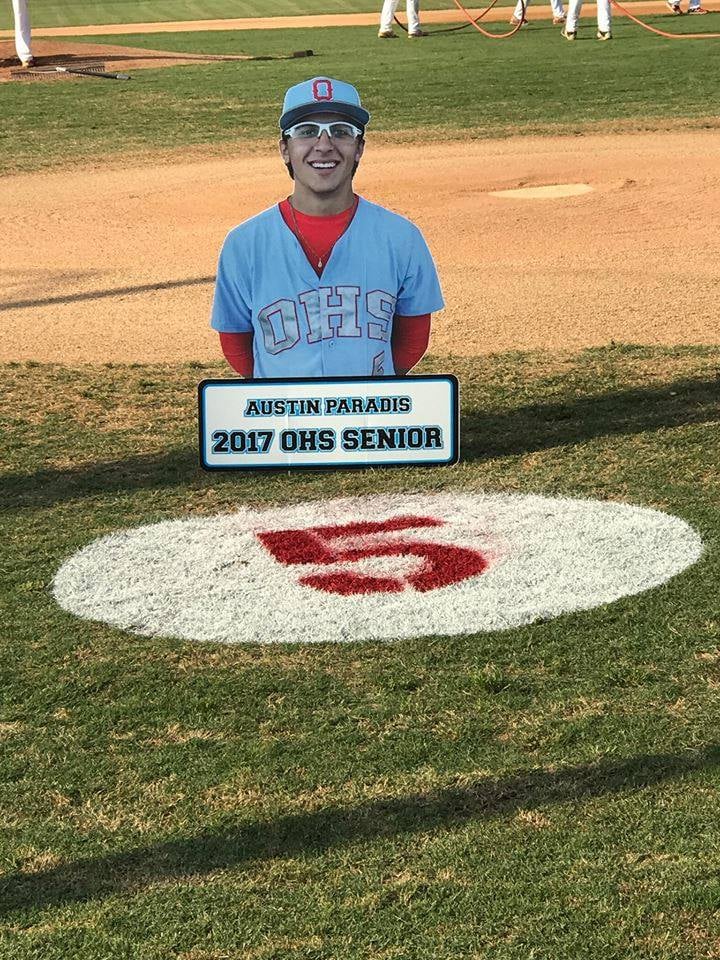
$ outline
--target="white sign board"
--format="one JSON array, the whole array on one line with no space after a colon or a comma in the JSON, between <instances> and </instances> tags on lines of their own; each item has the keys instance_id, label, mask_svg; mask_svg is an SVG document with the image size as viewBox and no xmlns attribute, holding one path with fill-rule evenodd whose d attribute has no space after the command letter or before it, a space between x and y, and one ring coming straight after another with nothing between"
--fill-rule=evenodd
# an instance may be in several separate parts
<instances>
[{"instance_id":1,"label":"white sign board","mask_svg":"<svg viewBox=\"0 0 720 960\"><path fill-rule=\"evenodd\" d=\"M402 377L266 380L205 380L199 386L200 461L206 470L242 469L333 468L410 465L445 465L457 462L459 454L458 383L452 374Z\"/></svg>"}]
</instances>

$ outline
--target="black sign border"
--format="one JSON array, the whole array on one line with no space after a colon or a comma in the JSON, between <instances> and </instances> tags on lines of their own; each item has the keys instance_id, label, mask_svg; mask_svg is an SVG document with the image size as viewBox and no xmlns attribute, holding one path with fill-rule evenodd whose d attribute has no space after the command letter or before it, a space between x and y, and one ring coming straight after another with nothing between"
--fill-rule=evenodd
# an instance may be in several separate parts
<instances>
[{"instance_id":1,"label":"black sign border","mask_svg":"<svg viewBox=\"0 0 720 960\"><path fill-rule=\"evenodd\" d=\"M235 471L250 472L263 471L268 472L335 471L408 467L434 468L451 466L459 462L460 453L459 440L459 381L454 374L429 374L409 377L387 376L365 377L291 378L209 378L198 383L198 430L199 464L203 470L210 473ZM451 459L440 462L401 461L390 463L308 464L300 466L286 465L210 465L205 462L204 442L205 438L203 400L203 393L207 386L230 383L267 385L272 384L309 384L391 382L406 384L408 380L426 382L444 381L451 384L452 423L451 434Z\"/></svg>"}]
</instances>

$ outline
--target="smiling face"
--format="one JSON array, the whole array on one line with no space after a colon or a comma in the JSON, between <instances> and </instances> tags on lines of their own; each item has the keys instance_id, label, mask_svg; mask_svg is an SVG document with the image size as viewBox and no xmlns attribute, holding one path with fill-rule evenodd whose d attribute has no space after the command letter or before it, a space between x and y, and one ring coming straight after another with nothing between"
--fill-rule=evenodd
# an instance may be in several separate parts
<instances>
[{"instance_id":1,"label":"smiling face","mask_svg":"<svg viewBox=\"0 0 720 960\"><path fill-rule=\"evenodd\" d=\"M283 161L292 168L295 184L293 195L294 207L306 213L329 213L340 212L352 203L352 179L357 163L363 154L364 144L363 139L333 140L324 131L318 139L282 138L279 145ZM334 113L322 113L306 118L313 121L327 122L348 120L344 116Z\"/></svg>"}]
</instances>

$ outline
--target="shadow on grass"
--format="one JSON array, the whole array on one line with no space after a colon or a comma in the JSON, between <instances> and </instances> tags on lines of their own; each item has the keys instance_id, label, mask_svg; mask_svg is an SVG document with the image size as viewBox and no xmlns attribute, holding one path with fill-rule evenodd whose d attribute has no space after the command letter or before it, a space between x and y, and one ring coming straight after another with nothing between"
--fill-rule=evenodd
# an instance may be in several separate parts
<instances>
[{"instance_id":1,"label":"shadow on grass","mask_svg":"<svg viewBox=\"0 0 720 960\"><path fill-rule=\"evenodd\" d=\"M47 507L73 499L159 488L171 488L198 479L201 472L197 451L193 449L179 449L165 453L133 457L122 460L92 463L85 466L60 470L42 470L32 474L8 474L0 481L0 496L4 502L4 512Z\"/></svg>"},{"instance_id":2,"label":"shadow on grass","mask_svg":"<svg viewBox=\"0 0 720 960\"><path fill-rule=\"evenodd\" d=\"M676 381L653 388L634 388L601 395L583 396L551 404L537 403L498 413L475 410L463 414L461 424L462 459L466 461L529 453L558 446L581 444L597 438L637 434L660 429L720 421L720 373L716 378Z\"/></svg>"},{"instance_id":3,"label":"shadow on grass","mask_svg":"<svg viewBox=\"0 0 720 960\"><path fill-rule=\"evenodd\" d=\"M636 434L657 429L720 421L720 379L674 381L660 387L626 390L598 396L582 396L552 404L535 404L497 412L470 411L463 414L461 429L462 458L465 462L528 453L556 447L580 444L597 438ZM192 447L159 454L144 455L113 461L103 461L66 469L48 469L26 474L8 474L2 479L1 494L6 511L46 507L72 499L109 493L130 493L136 490L171 487L200 480L204 475L199 465L197 451ZM206 480L215 484L232 479L233 475L215 475Z\"/></svg>"},{"instance_id":4,"label":"shadow on grass","mask_svg":"<svg viewBox=\"0 0 720 960\"><path fill-rule=\"evenodd\" d=\"M215 276L208 276L171 281L161 281L145 284L103 289L34 299L19 300L0 303L0 311L35 308L41 306L65 304L146 293L154 293L164 290L169 290L186 287L211 285L215 280Z\"/></svg>"},{"instance_id":5,"label":"shadow on grass","mask_svg":"<svg viewBox=\"0 0 720 960\"><path fill-rule=\"evenodd\" d=\"M321 854L342 845L435 830L453 829L472 822L510 815L518 810L563 803L578 803L590 799L641 790L720 766L720 745L712 744L693 757L658 754L570 767L560 771L534 770L496 779L482 778L467 786L375 800L352 807L329 807L315 812L290 814L269 822L257 821L138 848L100 858L77 861L39 872L7 875L0 884L0 910L3 916L18 910L43 908L71 902L82 902L133 891L153 883L234 868L246 863Z\"/></svg>"}]
</instances>

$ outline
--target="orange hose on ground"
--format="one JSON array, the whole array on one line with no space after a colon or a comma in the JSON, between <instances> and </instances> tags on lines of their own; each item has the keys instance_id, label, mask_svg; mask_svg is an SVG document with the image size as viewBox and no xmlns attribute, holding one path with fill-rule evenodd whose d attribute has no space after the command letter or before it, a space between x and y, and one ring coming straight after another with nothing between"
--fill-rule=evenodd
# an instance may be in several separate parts
<instances>
[{"instance_id":1,"label":"orange hose on ground","mask_svg":"<svg viewBox=\"0 0 720 960\"><path fill-rule=\"evenodd\" d=\"M697 39L720 38L720 33L706 33L680 34L670 33L651 26L636 17L632 14L617 0L611 0L612 5L616 7L626 16L632 21L649 31L664 38L673 39Z\"/></svg>"},{"instance_id":2,"label":"orange hose on ground","mask_svg":"<svg viewBox=\"0 0 720 960\"><path fill-rule=\"evenodd\" d=\"M707 39L720 38L720 33L697 33L677 34L661 30L646 23L635 16L617 0L611 0L612 5L629 19L649 32L667 39ZM474 26L482 35L492 39L506 39L515 35L522 26L525 19L526 4L522 1L522 15L518 24L510 31L500 34L489 32L480 27L478 22L495 6L498 0L494 0L474 19L460 0L452 0L467 18L470 25ZM439 33L459 29L455 27L447 31L432 31ZM396 22L405 29L399 20L395 17Z\"/></svg>"},{"instance_id":3,"label":"orange hose on ground","mask_svg":"<svg viewBox=\"0 0 720 960\"><path fill-rule=\"evenodd\" d=\"M484 35L493 38L501 39L514 35L520 27L525 19L526 3L521 0L522 8L522 15L521 22L511 31L502 35L492 34L482 29L477 26L479 20L483 19L486 15L496 4L499 0L492 0L489 6L481 11L481 13L474 19L464 7L460 7L470 22L458 26L430 31L427 35L431 36L465 29L471 25L475 27ZM407 27L395 15L394 20L397 25L407 33Z\"/></svg>"},{"instance_id":4,"label":"orange hose on ground","mask_svg":"<svg viewBox=\"0 0 720 960\"><path fill-rule=\"evenodd\" d=\"M496 4L498 0L493 0L490 4L475 20L460 0L454 0L455 5L460 9L474 27L484 36L491 39L506 39L511 37L519 31L525 19L526 4L521 0L522 10L522 14L517 25L514 26L510 31L500 34L489 32L480 27L478 21L484 17Z\"/></svg>"}]
</instances>

